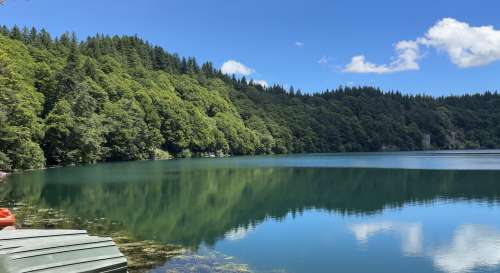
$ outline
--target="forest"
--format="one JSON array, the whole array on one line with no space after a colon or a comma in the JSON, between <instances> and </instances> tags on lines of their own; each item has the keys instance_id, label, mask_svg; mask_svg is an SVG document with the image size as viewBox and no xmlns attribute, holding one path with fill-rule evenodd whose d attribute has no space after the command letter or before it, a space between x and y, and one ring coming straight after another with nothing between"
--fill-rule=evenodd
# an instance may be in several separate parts
<instances>
[{"instance_id":1,"label":"forest","mask_svg":"<svg viewBox=\"0 0 500 273\"><path fill-rule=\"evenodd\" d=\"M246 79L224 74L210 62L199 64L194 57L182 57L134 36L110 36L99 34L80 41L73 32L53 38L45 29L11 27L2 26L0 30L0 170L8 171L43 168L51 166L85 164L110 161L161 159L184 157L326 152L405 151L436 149L483 149L500 147L500 96L496 91L470 95L439 97L424 95L406 95L396 91L385 91L372 87L340 87L322 92L310 93L277 85L265 87Z\"/></svg>"}]
</instances>

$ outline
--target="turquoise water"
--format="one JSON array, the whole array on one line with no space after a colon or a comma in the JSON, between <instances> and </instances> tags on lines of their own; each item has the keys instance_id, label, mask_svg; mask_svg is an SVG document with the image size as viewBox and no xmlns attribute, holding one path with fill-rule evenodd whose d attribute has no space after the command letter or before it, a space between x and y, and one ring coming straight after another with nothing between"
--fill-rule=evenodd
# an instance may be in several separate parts
<instances>
[{"instance_id":1,"label":"turquoise water","mask_svg":"<svg viewBox=\"0 0 500 273\"><path fill-rule=\"evenodd\" d=\"M182 245L191 249L192 256L210 256L236 264L242 268L257 272L343 272L347 273L436 272L458 273L479 272L500 272L500 153L490 150L488 154L464 153L422 153L327 154L307 155L241 157L225 159L201 159L118 163L37 171L11 176L7 184L2 186L0 195L15 200L34 200L43 206L61 209L68 213L86 218L106 217L126 224L128 230L139 238ZM188 256L171 260L151 272L194 272ZM226 267L222 272L233 272Z\"/></svg>"}]
</instances>

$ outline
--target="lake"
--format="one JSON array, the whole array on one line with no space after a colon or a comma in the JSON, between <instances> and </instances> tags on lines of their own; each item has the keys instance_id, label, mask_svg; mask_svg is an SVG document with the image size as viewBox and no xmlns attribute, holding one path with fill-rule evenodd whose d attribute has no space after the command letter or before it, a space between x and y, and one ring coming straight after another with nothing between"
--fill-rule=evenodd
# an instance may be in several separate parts
<instances>
[{"instance_id":1,"label":"lake","mask_svg":"<svg viewBox=\"0 0 500 273\"><path fill-rule=\"evenodd\" d=\"M182 246L190 250L188 254L172 258L151 270L152 273L169 272L216 272L287 272L296 273L325 272L360 273L441 272L445 273L500 272L500 151L490 151L484 154L475 152L429 153L423 152L403 153L318 154L277 156L238 157L223 159L193 159L115 163L34 171L10 176L6 184L0 185L0 198L35 204L40 207L57 209L71 215L85 219L105 218L122 224L123 228L140 239Z\"/></svg>"}]
</instances>

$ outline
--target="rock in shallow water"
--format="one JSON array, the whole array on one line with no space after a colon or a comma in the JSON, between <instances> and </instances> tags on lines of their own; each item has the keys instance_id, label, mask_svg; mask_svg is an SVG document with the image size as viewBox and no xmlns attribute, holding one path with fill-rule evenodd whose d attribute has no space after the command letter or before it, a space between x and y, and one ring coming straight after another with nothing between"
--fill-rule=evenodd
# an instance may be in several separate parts
<instances>
[{"instance_id":1,"label":"rock in shallow water","mask_svg":"<svg viewBox=\"0 0 500 273\"><path fill-rule=\"evenodd\" d=\"M8 174L8 173L0 171L0 182L5 180Z\"/></svg>"},{"instance_id":2,"label":"rock in shallow water","mask_svg":"<svg viewBox=\"0 0 500 273\"><path fill-rule=\"evenodd\" d=\"M151 271L151 273L255 273L255 271L251 269L249 265L240 263L233 261L233 257L225 255L213 250L205 250L200 254L187 252L181 255L177 255L170 260L164 266L158 267ZM272 271L273 273L278 272L283 272L281 271Z\"/></svg>"}]
</instances>

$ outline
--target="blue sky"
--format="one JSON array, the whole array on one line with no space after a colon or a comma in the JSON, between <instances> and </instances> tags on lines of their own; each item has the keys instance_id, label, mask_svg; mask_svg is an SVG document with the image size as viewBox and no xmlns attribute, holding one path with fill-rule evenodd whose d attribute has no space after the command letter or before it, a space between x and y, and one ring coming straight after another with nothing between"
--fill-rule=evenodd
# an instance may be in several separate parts
<instances>
[{"instance_id":1,"label":"blue sky","mask_svg":"<svg viewBox=\"0 0 500 273\"><path fill-rule=\"evenodd\" d=\"M0 24L44 27L54 35L58 35L65 31L75 31L81 39L94 33L117 34L135 34L170 51L185 56L194 56L201 61L211 61L219 67L229 60L235 61L226 66L230 71L243 73L254 79L296 87L308 92L318 91L343 85L376 85L386 90L398 90L408 93L423 93L435 95L459 94L500 89L500 41L500 15L500 2L491 0L471 1L443 0L421 1L380 0L376 1L346 0L300 0L275 1L271 0L141 0L123 0L119 1L97 0L6 0L6 4L0 8ZM397 51L394 47L401 41L408 41Z\"/></svg>"}]
</instances>

